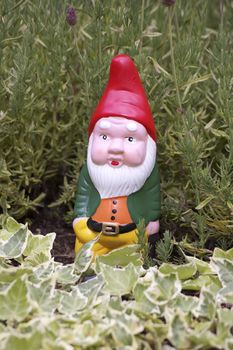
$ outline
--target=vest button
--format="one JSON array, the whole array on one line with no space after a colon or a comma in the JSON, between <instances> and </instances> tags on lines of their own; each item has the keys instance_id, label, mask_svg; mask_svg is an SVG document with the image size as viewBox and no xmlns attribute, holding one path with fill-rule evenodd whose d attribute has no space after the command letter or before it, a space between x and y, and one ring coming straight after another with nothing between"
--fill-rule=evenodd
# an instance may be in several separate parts
<instances>
[{"instance_id":1,"label":"vest button","mask_svg":"<svg viewBox=\"0 0 233 350\"><path fill-rule=\"evenodd\" d=\"M112 211L113 214L117 213L117 211L118 210L114 209Z\"/></svg>"},{"instance_id":2,"label":"vest button","mask_svg":"<svg viewBox=\"0 0 233 350\"><path fill-rule=\"evenodd\" d=\"M111 220L115 220L115 216L111 216Z\"/></svg>"},{"instance_id":3,"label":"vest button","mask_svg":"<svg viewBox=\"0 0 233 350\"><path fill-rule=\"evenodd\" d=\"M113 200L113 204L115 204L116 206L117 202L116 200L115 200Z\"/></svg>"}]
</instances>

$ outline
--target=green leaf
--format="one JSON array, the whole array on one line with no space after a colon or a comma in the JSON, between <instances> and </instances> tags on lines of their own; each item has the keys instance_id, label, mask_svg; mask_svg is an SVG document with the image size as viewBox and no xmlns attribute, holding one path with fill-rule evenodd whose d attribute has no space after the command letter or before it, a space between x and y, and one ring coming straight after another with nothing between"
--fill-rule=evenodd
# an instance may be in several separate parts
<instances>
[{"instance_id":1,"label":"green leaf","mask_svg":"<svg viewBox=\"0 0 233 350\"><path fill-rule=\"evenodd\" d=\"M173 301L172 306L172 308L181 310L183 312L188 313L192 311L193 309L197 307L199 299L196 297L187 296L183 294L179 294Z\"/></svg>"},{"instance_id":2,"label":"green leaf","mask_svg":"<svg viewBox=\"0 0 233 350\"><path fill-rule=\"evenodd\" d=\"M20 224L11 217L8 217L6 222L5 227L0 230L0 240L4 240L3 241L7 240L23 226L24 225Z\"/></svg>"},{"instance_id":3,"label":"green leaf","mask_svg":"<svg viewBox=\"0 0 233 350\"><path fill-rule=\"evenodd\" d=\"M190 333L187 321L184 315L184 314L179 311L177 311L173 316L169 322L168 339L170 341L172 345L174 345L176 349L191 349L191 345L189 339L189 333Z\"/></svg>"},{"instance_id":4,"label":"green leaf","mask_svg":"<svg viewBox=\"0 0 233 350\"><path fill-rule=\"evenodd\" d=\"M117 268L113 267L101 263L99 264L100 270L100 271L106 284L106 290L112 294L115 295L122 295L130 293L135 285L138 278L138 272L134 265L130 264L125 267L121 268Z\"/></svg>"},{"instance_id":5,"label":"green leaf","mask_svg":"<svg viewBox=\"0 0 233 350\"><path fill-rule=\"evenodd\" d=\"M15 332L9 336L2 350L28 350L26 349L35 350L39 350L41 349L41 345L43 338L42 334L37 331L34 332L29 334L22 334Z\"/></svg>"},{"instance_id":6,"label":"green leaf","mask_svg":"<svg viewBox=\"0 0 233 350\"><path fill-rule=\"evenodd\" d=\"M33 235L29 230L28 240L26 248L24 252L24 256L28 257L26 261L30 259L33 260L30 256L37 257L35 256L41 253L48 257L48 259L51 258L51 250L53 246L53 243L55 239L56 235L55 233L50 233L44 236L42 235Z\"/></svg>"},{"instance_id":7,"label":"green leaf","mask_svg":"<svg viewBox=\"0 0 233 350\"><path fill-rule=\"evenodd\" d=\"M82 247L77 254L75 258L74 265L75 271L79 272L77 273L82 273L88 270L93 260L93 256L94 256L92 249L94 245L99 239L101 234L99 234L95 239L90 241L82 246Z\"/></svg>"},{"instance_id":8,"label":"green leaf","mask_svg":"<svg viewBox=\"0 0 233 350\"><path fill-rule=\"evenodd\" d=\"M204 275L200 275L195 278L184 281L182 281L182 289L185 290L199 291L204 286L211 286L212 292L216 291L216 292L221 288L221 284L219 282L218 278L215 276Z\"/></svg>"},{"instance_id":9,"label":"green leaf","mask_svg":"<svg viewBox=\"0 0 233 350\"><path fill-rule=\"evenodd\" d=\"M212 258L211 261L211 266L213 269L217 274L223 286L226 287L229 285L231 285L233 281L232 279L233 273L233 261L227 259L217 258Z\"/></svg>"},{"instance_id":10,"label":"green leaf","mask_svg":"<svg viewBox=\"0 0 233 350\"><path fill-rule=\"evenodd\" d=\"M215 316L216 312L216 302L215 297L208 289L204 288L203 288L200 295L198 304L196 308L193 308L192 313L193 313L195 317L203 317L208 319L209 320L213 320Z\"/></svg>"},{"instance_id":11,"label":"green leaf","mask_svg":"<svg viewBox=\"0 0 233 350\"><path fill-rule=\"evenodd\" d=\"M226 324L230 327L233 327L233 313L232 309L225 309L221 307L217 310L218 318L221 323L225 323Z\"/></svg>"},{"instance_id":12,"label":"green leaf","mask_svg":"<svg viewBox=\"0 0 233 350\"><path fill-rule=\"evenodd\" d=\"M112 329L112 334L116 343L117 348L122 347L129 346L132 348L136 348L133 346L134 340L134 338L130 331L123 322L116 322L115 326Z\"/></svg>"},{"instance_id":13,"label":"green leaf","mask_svg":"<svg viewBox=\"0 0 233 350\"><path fill-rule=\"evenodd\" d=\"M33 252L24 260L23 265L26 266L30 266L35 267L39 265L43 264L48 261L49 261L50 257L46 254L42 252L38 253L37 252Z\"/></svg>"},{"instance_id":14,"label":"green leaf","mask_svg":"<svg viewBox=\"0 0 233 350\"><path fill-rule=\"evenodd\" d=\"M197 257L186 256L186 258L189 262L193 262L196 266L197 270L200 274L212 274L214 273L210 266L210 264L202 260L195 258Z\"/></svg>"},{"instance_id":15,"label":"green leaf","mask_svg":"<svg viewBox=\"0 0 233 350\"><path fill-rule=\"evenodd\" d=\"M26 225L22 227L16 232L6 241L2 244L0 244L0 257L2 257L8 259L17 258L21 256L27 244L28 234L28 232L27 225Z\"/></svg>"},{"instance_id":16,"label":"green leaf","mask_svg":"<svg viewBox=\"0 0 233 350\"><path fill-rule=\"evenodd\" d=\"M94 305L96 301L97 297L99 293L102 289L104 285L104 281L102 276L100 275L98 275L88 280L87 281L77 285L77 287L82 295L86 296L88 299L88 305Z\"/></svg>"},{"instance_id":17,"label":"green leaf","mask_svg":"<svg viewBox=\"0 0 233 350\"><path fill-rule=\"evenodd\" d=\"M73 341L72 340L72 345L74 345L75 349L78 345L84 348L87 348L95 345L97 349L100 348L99 344L103 343L102 340L108 333L109 335L112 325L108 322L104 321L100 323L96 323L96 324L90 320L85 320L82 324L78 324L75 328L75 337Z\"/></svg>"},{"instance_id":18,"label":"green leaf","mask_svg":"<svg viewBox=\"0 0 233 350\"><path fill-rule=\"evenodd\" d=\"M79 289L77 288L73 289L71 293L63 292L61 294L60 304L58 310L62 313L66 315L72 315L76 313L78 311L82 310L87 306L88 302L88 298L80 293Z\"/></svg>"},{"instance_id":19,"label":"green leaf","mask_svg":"<svg viewBox=\"0 0 233 350\"><path fill-rule=\"evenodd\" d=\"M205 207L209 202L215 198L216 197L212 195L208 197L200 203L194 208L197 210L199 210Z\"/></svg>"},{"instance_id":20,"label":"green leaf","mask_svg":"<svg viewBox=\"0 0 233 350\"><path fill-rule=\"evenodd\" d=\"M180 265L176 265L167 263L163 263L159 269L159 271L165 274L177 273L179 279L183 280L191 278L196 272L197 271L196 264L195 266L194 262L189 262L191 263Z\"/></svg>"},{"instance_id":21,"label":"green leaf","mask_svg":"<svg viewBox=\"0 0 233 350\"><path fill-rule=\"evenodd\" d=\"M97 257L96 260L96 269L95 267L96 272L100 272L99 263L101 263L112 266L125 266L129 264L130 263L136 266L141 266L142 262L140 257L140 253L138 251L138 245L129 245L124 247L116 249L105 255Z\"/></svg>"},{"instance_id":22,"label":"green leaf","mask_svg":"<svg viewBox=\"0 0 233 350\"><path fill-rule=\"evenodd\" d=\"M12 232L10 233L14 233L18 231L23 225L17 222L14 218L10 217L8 217L6 223L5 227L7 231Z\"/></svg>"},{"instance_id":23,"label":"green leaf","mask_svg":"<svg viewBox=\"0 0 233 350\"><path fill-rule=\"evenodd\" d=\"M181 290L181 284L179 280L178 279L176 274L172 273L169 275L165 275L158 271L156 271L155 274L155 280L145 292L145 293L147 297L152 303L156 303L158 305L164 305L171 301L173 299L175 299L180 292Z\"/></svg>"},{"instance_id":24,"label":"green leaf","mask_svg":"<svg viewBox=\"0 0 233 350\"><path fill-rule=\"evenodd\" d=\"M55 283L54 279L46 279L48 280L43 280L41 283L37 284L28 283L28 285L27 285L31 300L35 303L34 304L39 311L43 310L44 311L52 313L56 308L57 306L58 296L55 292L55 287L54 283Z\"/></svg>"},{"instance_id":25,"label":"green leaf","mask_svg":"<svg viewBox=\"0 0 233 350\"><path fill-rule=\"evenodd\" d=\"M58 265L57 265L55 269L56 273L56 279L58 283L65 284L65 285L70 284L75 284L80 279L80 275L78 275L74 274L74 264L63 266L65 265L60 264Z\"/></svg>"},{"instance_id":26,"label":"green leaf","mask_svg":"<svg viewBox=\"0 0 233 350\"><path fill-rule=\"evenodd\" d=\"M33 273L33 270L29 268L15 267L5 268L1 268L0 266L0 285L8 284L14 281L24 275L29 275Z\"/></svg>"},{"instance_id":27,"label":"green leaf","mask_svg":"<svg viewBox=\"0 0 233 350\"><path fill-rule=\"evenodd\" d=\"M27 287L25 282L20 278L11 283L4 291L0 292L0 320L14 320L21 321L27 316L31 309L31 307L28 296L28 292Z\"/></svg>"},{"instance_id":28,"label":"green leaf","mask_svg":"<svg viewBox=\"0 0 233 350\"><path fill-rule=\"evenodd\" d=\"M160 311L159 307L154 299L151 302L151 298L144 292L149 288L149 286L145 284L146 283L139 279L134 288L133 293L135 300L132 304L132 308L136 311L146 315L153 314L158 314L161 312Z\"/></svg>"},{"instance_id":29,"label":"green leaf","mask_svg":"<svg viewBox=\"0 0 233 350\"><path fill-rule=\"evenodd\" d=\"M233 261L233 248L229 249L230 250L225 251L219 248L215 248L213 254L213 258L219 258L228 259Z\"/></svg>"}]
</instances>

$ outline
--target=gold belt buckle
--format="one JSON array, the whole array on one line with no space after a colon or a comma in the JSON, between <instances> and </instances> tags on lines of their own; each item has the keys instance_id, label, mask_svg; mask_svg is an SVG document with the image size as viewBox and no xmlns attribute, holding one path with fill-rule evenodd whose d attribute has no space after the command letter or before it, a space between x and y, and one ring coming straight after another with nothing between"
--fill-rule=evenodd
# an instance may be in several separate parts
<instances>
[{"instance_id":1,"label":"gold belt buckle","mask_svg":"<svg viewBox=\"0 0 233 350\"><path fill-rule=\"evenodd\" d=\"M115 223L107 222L103 222L102 225L102 231L100 231L106 235L113 236L118 234L119 232L119 224Z\"/></svg>"}]
</instances>

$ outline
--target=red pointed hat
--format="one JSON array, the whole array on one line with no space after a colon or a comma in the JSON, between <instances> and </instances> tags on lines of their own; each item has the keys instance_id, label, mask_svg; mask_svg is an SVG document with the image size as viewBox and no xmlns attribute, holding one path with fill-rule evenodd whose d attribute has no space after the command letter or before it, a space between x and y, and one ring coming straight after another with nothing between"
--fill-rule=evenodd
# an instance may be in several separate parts
<instances>
[{"instance_id":1,"label":"red pointed hat","mask_svg":"<svg viewBox=\"0 0 233 350\"><path fill-rule=\"evenodd\" d=\"M124 117L142 124L155 142L156 140L156 131L151 110L135 64L129 56L121 54L112 59L111 63L109 79L103 95L93 114L92 115L88 131L90 136L97 121L103 117L108 117L113 116Z\"/></svg>"}]
</instances>

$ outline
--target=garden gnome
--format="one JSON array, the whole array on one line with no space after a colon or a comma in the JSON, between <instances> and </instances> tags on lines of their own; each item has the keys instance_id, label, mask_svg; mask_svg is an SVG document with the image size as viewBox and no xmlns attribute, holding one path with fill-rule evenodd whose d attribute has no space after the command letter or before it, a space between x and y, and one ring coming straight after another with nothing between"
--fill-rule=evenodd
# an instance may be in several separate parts
<instances>
[{"instance_id":1,"label":"garden gnome","mask_svg":"<svg viewBox=\"0 0 233 350\"><path fill-rule=\"evenodd\" d=\"M75 213L76 217L73 222L73 226L76 236L75 250L77 253L84 243L94 239L101 232L99 240L94 244L93 249L95 255L105 254L116 248L131 244L137 243L137 224L143 219L146 226L146 236L158 234L159 228L160 200L160 189L159 176L156 161L156 132L150 107L137 70L131 58L122 54L115 57L111 63L109 79L103 95L91 118L89 128L89 138L87 160L81 171L77 189L77 195L75 205Z\"/></svg>"}]
</instances>

